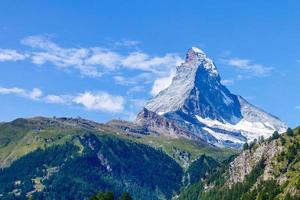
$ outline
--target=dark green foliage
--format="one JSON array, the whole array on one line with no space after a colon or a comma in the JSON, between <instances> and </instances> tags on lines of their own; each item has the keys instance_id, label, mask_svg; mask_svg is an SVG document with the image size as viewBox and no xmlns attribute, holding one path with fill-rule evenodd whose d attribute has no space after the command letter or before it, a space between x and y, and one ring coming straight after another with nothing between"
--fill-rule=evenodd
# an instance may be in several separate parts
<instances>
[{"instance_id":1,"label":"dark green foliage","mask_svg":"<svg viewBox=\"0 0 300 200\"><path fill-rule=\"evenodd\" d=\"M286 158L288 161L288 163L291 163L295 158L297 154L298 149L297 144L294 144L290 146L289 145L288 150L286 154Z\"/></svg>"},{"instance_id":2,"label":"dark green foliage","mask_svg":"<svg viewBox=\"0 0 300 200\"><path fill-rule=\"evenodd\" d=\"M19 199L24 199L27 192L33 190L33 185L31 179L37 177L46 177L48 167L58 167L59 171L54 173L48 178L41 182L46 187L42 192L34 193L32 198L49 200L56 199L84 199L100 191L112 191L116 196L120 196L124 192L129 192L134 199L156 199L160 196L170 199L174 193L180 189L183 172L180 166L171 158L162 152L154 149L148 146L124 140L111 136L105 136L97 137L93 135L89 135L80 138L80 142L84 147L82 154L78 154L79 148L72 144L66 144L32 152L16 161L8 168L0 172L0 193L5 194L5 198L9 199L9 192L16 188L14 185L15 180L22 180L21 188L23 192ZM13 195L11 199L16 199Z\"/></svg>"},{"instance_id":3,"label":"dark green foliage","mask_svg":"<svg viewBox=\"0 0 300 200\"><path fill-rule=\"evenodd\" d=\"M257 143L257 139L254 139L251 143L250 141L249 148L251 151Z\"/></svg>"},{"instance_id":4,"label":"dark green foliage","mask_svg":"<svg viewBox=\"0 0 300 200\"><path fill-rule=\"evenodd\" d=\"M15 183L16 180L21 180L22 184L17 187L23 191L29 191L33 190L32 178L45 176L47 167L51 167L55 166L60 165L65 162L65 160L69 158L73 155L78 151L78 147L68 143L62 146L57 146L49 148L45 151L41 149L39 149L21 158L16 162L12 164L9 168L5 168L0 171L0 193L8 193L12 191L12 190L16 188ZM21 199L25 198L25 194L22 193L20 197Z\"/></svg>"},{"instance_id":5,"label":"dark green foliage","mask_svg":"<svg viewBox=\"0 0 300 200\"><path fill-rule=\"evenodd\" d=\"M243 150L245 150L249 149L249 145L246 141L246 143L244 143L243 148Z\"/></svg>"},{"instance_id":6,"label":"dark green foliage","mask_svg":"<svg viewBox=\"0 0 300 200\"><path fill-rule=\"evenodd\" d=\"M196 182L198 183L193 184L187 188L182 192L181 193L179 197L179 200L198 200L201 195L203 191L203 188L204 184L209 184L213 183L217 185L223 185L226 179L225 178L223 175L228 167L229 163L232 162L235 156L231 156L231 157L224 161L222 163L219 167L215 168L211 171L210 172L206 178L205 183L201 181Z\"/></svg>"},{"instance_id":7,"label":"dark green foliage","mask_svg":"<svg viewBox=\"0 0 300 200\"><path fill-rule=\"evenodd\" d=\"M128 192L124 192L118 199L119 200L132 200L132 198Z\"/></svg>"},{"instance_id":8,"label":"dark green foliage","mask_svg":"<svg viewBox=\"0 0 300 200\"><path fill-rule=\"evenodd\" d=\"M198 200L202 190L203 190L203 185L201 181L198 182L192 185L187 188L184 189L181 193L179 198L177 199L180 200Z\"/></svg>"},{"instance_id":9,"label":"dark green foliage","mask_svg":"<svg viewBox=\"0 0 300 200\"><path fill-rule=\"evenodd\" d=\"M289 137L290 137L294 136L294 133L292 129L290 128L288 128L286 132Z\"/></svg>"},{"instance_id":10,"label":"dark green foliage","mask_svg":"<svg viewBox=\"0 0 300 200\"><path fill-rule=\"evenodd\" d=\"M248 176L247 174L245 181L242 183L237 183L233 185L232 185L231 189L224 187L224 178L222 181L214 182L210 182L215 184L215 187L207 192L202 192L199 197L201 197L198 199L205 200L239 200L243 198L245 198L242 200L247 200L249 199L242 197L245 195L249 192L252 187L256 182L257 178L263 173L264 163L263 159L252 171Z\"/></svg>"},{"instance_id":11,"label":"dark green foliage","mask_svg":"<svg viewBox=\"0 0 300 200\"><path fill-rule=\"evenodd\" d=\"M284 145L286 143L286 139L282 136L281 135L280 140L282 145Z\"/></svg>"},{"instance_id":12,"label":"dark green foliage","mask_svg":"<svg viewBox=\"0 0 300 200\"><path fill-rule=\"evenodd\" d=\"M295 129L293 133L288 133L280 135L276 131L268 141L275 140L276 144L280 142L283 146L283 150L276 158L276 160L272 160L272 165L274 168L279 167L278 172L274 173L276 179L280 174L286 174L288 171L288 179L286 183L282 185L278 185L278 180L271 180L263 181L259 178L265 170L264 162L263 160L248 174L243 182L231 185L230 190L226 183L228 175L228 163L224 163L215 173L213 173L204 179L190 186L180 193L179 200L270 200L277 199L281 194L280 199L290 200L299 199L300 181L298 176L299 172L299 160L300 162L299 152L300 146L298 132L299 129ZM253 142L249 146L245 145L244 149L250 149L250 153L264 141L260 138L257 143ZM288 194L290 190L296 193L292 195Z\"/></svg>"},{"instance_id":13,"label":"dark green foliage","mask_svg":"<svg viewBox=\"0 0 300 200\"><path fill-rule=\"evenodd\" d=\"M114 194L111 192L102 192L100 193L99 193L90 197L89 200L114 200Z\"/></svg>"},{"instance_id":14,"label":"dark green foliage","mask_svg":"<svg viewBox=\"0 0 300 200\"><path fill-rule=\"evenodd\" d=\"M219 163L215 160L212 158L205 155L201 155L197 160L193 162L186 172L186 176L190 177L189 178L189 184L193 184L197 182L202 178L205 178L206 174L209 173L210 173L219 166ZM186 179L188 179L187 177Z\"/></svg>"},{"instance_id":15,"label":"dark green foliage","mask_svg":"<svg viewBox=\"0 0 300 200\"><path fill-rule=\"evenodd\" d=\"M280 187L279 186L276 182L275 180L267 180L269 181L264 181L260 183L252 190L242 195L241 200L254 200L252 199L261 200L273 200L281 191Z\"/></svg>"},{"instance_id":16,"label":"dark green foliage","mask_svg":"<svg viewBox=\"0 0 300 200\"><path fill-rule=\"evenodd\" d=\"M121 200L133 200L132 198L128 192L124 192L119 198L116 198L113 192L102 192L98 193L94 195L93 195L88 199L91 200L116 200L114 199Z\"/></svg>"},{"instance_id":17,"label":"dark green foliage","mask_svg":"<svg viewBox=\"0 0 300 200\"><path fill-rule=\"evenodd\" d=\"M280 137L280 133L279 135L278 131L275 131L272 136L271 139L274 140L279 138Z\"/></svg>"}]
</instances>

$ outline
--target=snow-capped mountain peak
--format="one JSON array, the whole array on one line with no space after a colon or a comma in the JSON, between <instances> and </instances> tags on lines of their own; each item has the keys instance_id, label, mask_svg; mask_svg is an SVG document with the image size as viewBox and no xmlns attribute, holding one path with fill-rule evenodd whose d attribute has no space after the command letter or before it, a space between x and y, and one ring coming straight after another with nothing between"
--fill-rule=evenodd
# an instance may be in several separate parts
<instances>
[{"instance_id":1,"label":"snow-capped mountain peak","mask_svg":"<svg viewBox=\"0 0 300 200\"><path fill-rule=\"evenodd\" d=\"M246 100L239 96L232 94L225 86L221 84L221 79L216 67L211 59L201 50L193 46L186 52L186 61L176 68L176 74L172 81L171 85L146 103L143 109L158 114L153 116L154 121L150 123L151 117L143 118L144 115L138 115L136 122L146 124L151 130L151 126L156 126L155 130L159 130L165 133L171 130L170 123L173 126L180 127L180 134L186 137L190 134L190 138L200 138L212 144L219 146L223 146L240 147L244 142L252 140L261 136L268 137L275 131L285 131L286 125L276 117L273 116L250 104ZM162 120L165 127L157 127L157 116ZM186 130L186 134L182 134L182 130ZM171 134L174 135L174 127ZM159 126L163 126L160 122Z\"/></svg>"},{"instance_id":2,"label":"snow-capped mountain peak","mask_svg":"<svg viewBox=\"0 0 300 200\"><path fill-rule=\"evenodd\" d=\"M202 59L206 57L206 54L200 49L196 47L193 47L189 49L186 54L186 61L197 60Z\"/></svg>"}]
</instances>

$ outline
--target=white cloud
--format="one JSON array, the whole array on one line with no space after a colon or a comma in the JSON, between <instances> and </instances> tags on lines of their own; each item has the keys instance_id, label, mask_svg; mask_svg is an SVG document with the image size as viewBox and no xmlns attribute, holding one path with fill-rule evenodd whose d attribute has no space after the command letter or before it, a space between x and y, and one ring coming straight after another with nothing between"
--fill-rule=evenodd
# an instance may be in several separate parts
<instances>
[{"instance_id":1,"label":"white cloud","mask_svg":"<svg viewBox=\"0 0 300 200\"><path fill-rule=\"evenodd\" d=\"M234 80L228 79L223 79L225 80L221 80L221 83L226 86L233 85L234 84Z\"/></svg>"},{"instance_id":2,"label":"white cloud","mask_svg":"<svg viewBox=\"0 0 300 200\"><path fill-rule=\"evenodd\" d=\"M15 87L10 88L0 87L0 94L13 94L21 97L26 98L37 101L40 101L48 103L69 105L76 104L84 106L88 110L93 110L109 112L120 112L124 110L124 105L125 101L123 97L119 96L114 96L108 93L103 91L97 92L87 92L81 93L77 95L55 95L51 94L43 96L43 92L38 88L34 88L30 91L21 88Z\"/></svg>"},{"instance_id":3,"label":"white cloud","mask_svg":"<svg viewBox=\"0 0 300 200\"><path fill-rule=\"evenodd\" d=\"M250 75L255 76L265 76L269 74L273 69L272 67L267 67L263 65L254 63L250 60L248 59L232 58L230 59L225 59L227 60L222 59L229 65L232 66L240 70L250 73Z\"/></svg>"},{"instance_id":4,"label":"white cloud","mask_svg":"<svg viewBox=\"0 0 300 200\"><path fill-rule=\"evenodd\" d=\"M16 87L10 88L8 88L0 87L0 94L18 94L20 95L25 93L26 92L22 89Z\"/></svg>"},{"instance_id":5,"label":"white cloud","mask_svg":"<svg viewBox=\"0 0 300 200\"><path fill-rule=\"evenodd\" d=\"M143 107L146 103L147 101L144 99L130 99L130 101L131 105L130 105L132 108L139 109Z\"/></svg>"},{"instance_id":6,"label":"white cloud","mask_svg":"<svg viewBox=\"0 0 300 200\"><path fill-rule=\"evenodd\" d=\"M100 92L94 93L90 92L87 92L80 94L73 99L73 102L77 104L81 104L82 105L89 110L98 110L112 112L120 112L124 110L124 101L123 97L119 96L113 96L105 92Z\"/></svg>"},{"instance_id":7,"label":"white cloud","mask_svg":"<svg viewBox=\"0 0 300 200\"><path fill-rule=\"evenodd\" d=\"M85 62L88 65L98 65L103 66L109 69L116 69L119 65L120 67L120 63L123 58L121 55L115 52L98 48L94 48L93 50L92 48L91 56L86 59Z\"/></svg>"},{"instance_id":8,"label":"white cloud","mask_svg":"<svg viewBox=\"0 0 300 200\"><path fill-rule=\"evenodd\" d=\"M31 48L23 53L12 50L2 50L2 55L0 49L0 61L14 61L28 59L35 65L44 65L49 63L65 71L75 70L79 71L82 76L95 77L101 77L104 73L117 71L120 75L123 69L132 70L136 70L141 74L131 77L125 77L121 75L114 76L115 83L128 86L137 86L140 84L153 84L151 93L156 94L170 84L174 73L175 67L181 64L183 60L179 55L170 53L160 56L152 56L144 52L135 50L125 54L121 54L115 50L99 47L94 47L82 48L78 47L74 48L65 48L51 41L47 38L39 36L29 36L20 41L22 44ZM138 41L123 40L119 45L131 46L138 45ZM52 102L63 102L63 100L53 96L49 96L45 101ZM142 87L133 87L127 92L136 92L142 90Z\"/></svg>"},{"instance_id":9,"label":"white cloud","mask_svg":"<svg viewBox=\"0 0 300 200\"><path fill-rule=\"evenodd\" d=\"M9 61L15 61L24 60L27 56L26 54L22 54L22 53L15 51L17 50L5 49L0 49L0 62Z\"/></svg>"},{"instance_id":10,"label":"white cloud","mask_svg":"<svg viewBox=\"0 0 300 200\"><path fill-rule=\"evenodd\" d=\"M172 80L175 75L175 71L173 70L172 70L169 75L163 77L157 78L154 82L152 88L151 93L154 97L156 95L161 91L167 88L172 82Z\"/></svg>"},{"instance_id":11,"label":"white cloud","mask_svg":"<svg viewBox=\"0 0 300 200\"><path fill-rule=\"evenodd\" d=\"M80 48L63 48L56 44L43 37L37 36L31 36L23 39L21 42L23 44L33 48L34 50L29 53L33 64L42 65L48 62L62 69L68 69L72 68L80 71L82 75L93 77L99 77L103 75L95 66L91 65L85 63L85 61L90 55L90 49Z\"/></svg>"},{"instance_id":12,"label":"white cloud","mask_svg":"<svg viewBox=\"0 0 300 200\"><path fill-rule=\"evenodd\" d=\"M176 54L168 53L162 56L153 56L141 51L136 51L129 52L126 56L110 49L100 47L78 48L64 48L44 37L38 36L29 36L20 41L21 43L32 48L32 49L26 52L26 57L21 57L22 53L12 52L9 53L14 54L16 60L24 59L28 57L32 62L34 64L39 65L43 65L47 63L51 63L61 69L66 70L72 69L79 70L82 76L98 77L102 76L104 70L118 70L123 68L153 73L160 76L164 76L169 73L171 68L179 65L183 60ZM124 46L135 46L139 44L139 41L128 40L124 40L118 44ZM11 58L5 58L3 55L3 61L4 59L14 60ZM17 57L18 53L20 57Z\"/></svg>"},{"instance_id":13,"label":"white cloud","mask_svg":"<svg viewBox=\"0 0 300 200\"><path fill-rule=\"evenodd\" d=\"M109 112L120 112L124 110L124 101L123 97L119 96L114 96L106 92L102 91L98 92L87 92L81 93L77 95L48 95L43 98L43 100L47 103L60 104L64 104L69 105L76 104L81 105L88 110L100 111Z\"/></svg>"},{"instance_id":14,"label":"white cloud","mask_svg":"<svg viewBox=\"0 0 300 200\"><path fill-rule=\"evenodd\" d=\"M120 41L117 41L113 43L115 46L126 47L134 47L138 46L141 42L136 40L121 40L123 41L118 42Z\"/></svg>"},{"instance_id":15,"label":"white cloud","mask_svg":"<svg viewBox=\"0 0 300 200\"><path fill-rule=\"evenodd\" d=\"M43 92L38 88L34 88L31 92L27 93L27 95L30 99L37 100L43 95Z\"/></svg>"},{"instance_id":16,"label":"white cloud","mask_svg":"<svg viewBox=\"0 0 300 200\"><path fill-rule=\"evenodd\" d=\"M150 57L149 55L142 52L132 52L126 57L121 62L124 67L132 69L136 69L144 71L149 71L158 74L164 74L170 70L170 68L175 67L182 63L184 61L178 55L174 54L166 54L165 56L161 57Z\"/></svg>"},{"instance_id":17,"label":"white cloud","mask_svg":"<svg viewBox=\"0 0 300 200\"><path fill-rule=\"evenodd\" d=\"M27 98L34 100L39 100L39 99L42 95L42 91L38 88L33 88L32 91L28 91L24 89L16 87L9 88L1 87L0 88L0 94L12 94Z\"/></svg>"},{"instance_id":18,"label":"white cloud","mask_svg":"<svg viewBox=\"0 0 300 200\"><path fill-rule=\"evenodd\" d=\"M113 78L117 84L122 85L130 85L137 84L137 80L136 80L133 78L126 77L118 75L117 76L113 76Z\"/></svg>"},{"instance_id":19,"label":"white cloud","mask_svg":"<svg viewBox=\"0 0 300 200\"><path fill-rule=\"evenodd\" d=\"M300 105L299 105L295 107L295 109L300 110Z\"/></svg>"},{"instance_id":20,"label":"white cloud","mask_svg":"<svg viewBox=\"0 0 300 200\"><path fill-rule=\"evenodd\" d=\"M127 94L129 94L141 92L145 91L145 87L141 85L138 85L134 86L132 88L128 89Z\"/></svg>"},{"instance_id":21,"label":"white cloud","mask_svg":"<svg viewBox=\"0 0 300 200\"><path fill-rule=\"evenodd\" d=\"M61 104L69 104L73 101L72 100L73 97L69 95L48 95L43 98L43 99L46 103Z\"/></svg>"}]
</instances>

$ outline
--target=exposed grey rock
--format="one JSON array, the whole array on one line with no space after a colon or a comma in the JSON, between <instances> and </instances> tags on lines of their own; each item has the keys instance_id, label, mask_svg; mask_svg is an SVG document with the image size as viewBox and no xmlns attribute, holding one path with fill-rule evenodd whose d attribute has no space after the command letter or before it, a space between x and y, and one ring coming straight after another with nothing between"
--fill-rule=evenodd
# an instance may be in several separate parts
<instances>
[{"instance_id":1,"label":"exposed grey rock","mask_svg":"<svg viewBox=\"0 0 300 200\"><path fill-rule=\"evenodd\" d=\"M200 138L211 144L222 147L229 147L240 148L244 142L251 141L260 136L269 137L275 131L282 132L286 130L287 126L277 118L252 105L240 96L232 94L221 82L221 79L216 67L211 59L207 57L205 53L199 49L193 47L187 51L185 62L177 67L176 74L172 81L171 85L162 91L153 98L148 101L142 110L138 115L135 123L162 134L174 137Z\"/></svg>"}]
</instances>

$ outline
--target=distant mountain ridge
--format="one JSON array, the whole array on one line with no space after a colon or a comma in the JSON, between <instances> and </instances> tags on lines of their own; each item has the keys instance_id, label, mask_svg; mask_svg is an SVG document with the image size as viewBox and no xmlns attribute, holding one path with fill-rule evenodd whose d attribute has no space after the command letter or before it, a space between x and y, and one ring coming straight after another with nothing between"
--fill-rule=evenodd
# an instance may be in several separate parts
<instances>
[{"instance_id":1,"label":"distant mountain ridge","mask_svg":"<svg viewBox=\"0 0 300 200\"><path fill-rule=\"evenodd\" d=\"M245 141L251 141L260 136L268 137L275 131L284 132L287 127L281 120L274 116L265 112L258 108L252 105L243 98L237 95L232 94L221 82L221 78L215 65L211 59L200 49L193 47L187 51L185 62L176 68L176 74L170 86L148 101L140 113L139 113L135 122L141 125L145 125L150 129L157 131L162 134L168 134L172 137L184 136L190 138L199 138L211 144L222 147L240 147ZM163 124L159 123L162 119L166 122ZM148 113L152 113L151 117Z\"/></svg>"}]
</instances>

